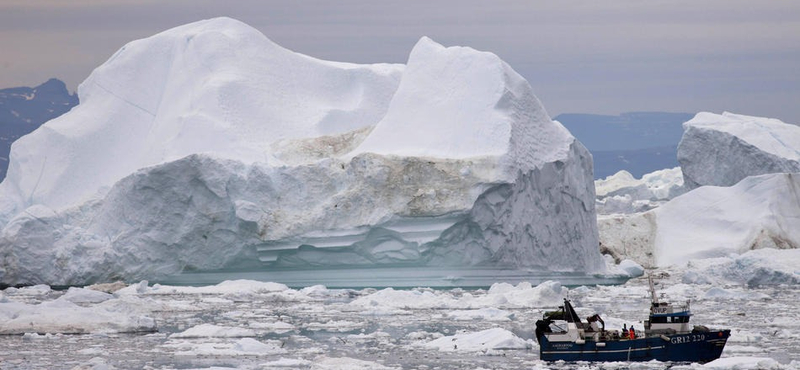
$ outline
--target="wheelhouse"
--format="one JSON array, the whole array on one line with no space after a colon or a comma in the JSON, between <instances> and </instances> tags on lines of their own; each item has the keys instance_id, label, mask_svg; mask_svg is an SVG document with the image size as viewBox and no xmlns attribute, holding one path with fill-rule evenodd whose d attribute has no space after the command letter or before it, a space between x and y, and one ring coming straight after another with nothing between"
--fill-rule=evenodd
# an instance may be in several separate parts
<instances>
[{"instance_id":1,"label":"wheelhouse","mask_svg":"<svg viewBox=\"0 0 800 370\"><path fill-rule=\"evenodd\" d=\"M676 305L666 302L661 302L656 295L652 280L653 279L649 279L651 298L650 316L644 323L645 331L646 335L657 334L679 334L691 332L692 328L689 324L690 318L692 315L690 309L690 302L686 301L684 305Z\"/></svg>"}]
</instances>

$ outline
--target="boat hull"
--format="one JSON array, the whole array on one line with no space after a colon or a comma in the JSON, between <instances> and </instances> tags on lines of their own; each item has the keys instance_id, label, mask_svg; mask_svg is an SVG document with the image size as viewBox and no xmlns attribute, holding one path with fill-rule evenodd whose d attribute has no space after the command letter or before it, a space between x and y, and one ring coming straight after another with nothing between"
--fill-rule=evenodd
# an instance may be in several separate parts
<instances>
[{"instance_id":1,"label":"boat hull","mask_svg":"<svg viewBox=\"0 0 800 370\"><path fill-rule=\"evenodd\" d=\"M725 344L730 334L730 330L720 330L699 333L666 335L628 340L619 340L603 342L599 347L598 342L590 341L580 344L572 342L551 342L544 336L539 337L541 360L548 361L646 361L655 360L667 362L708 362L720 357Z\"/></svg>"}]
</instances>

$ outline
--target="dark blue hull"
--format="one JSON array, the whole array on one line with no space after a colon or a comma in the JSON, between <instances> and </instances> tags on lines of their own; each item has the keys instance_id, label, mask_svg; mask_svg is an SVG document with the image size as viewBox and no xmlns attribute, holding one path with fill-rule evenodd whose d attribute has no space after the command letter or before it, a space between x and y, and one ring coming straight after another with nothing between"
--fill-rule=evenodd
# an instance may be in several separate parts
<instances>
[{"instance_id":1,"label":"dark blue hull","mask_svg":"<svg viewBox=\"0 0 800 370\"><path fill-rule=\"evenodd\" d=\"M629 340L619 340L603 342L599 347L598 342L590 341L580 344L569 342L549 342L545 336L540 337L540 355L543 361L646 361L655 360L667 362L708 362L720 357L725 344L730 334L730 330L722 330L699 333L659 336Z\"/></svg>"}]
</instances>

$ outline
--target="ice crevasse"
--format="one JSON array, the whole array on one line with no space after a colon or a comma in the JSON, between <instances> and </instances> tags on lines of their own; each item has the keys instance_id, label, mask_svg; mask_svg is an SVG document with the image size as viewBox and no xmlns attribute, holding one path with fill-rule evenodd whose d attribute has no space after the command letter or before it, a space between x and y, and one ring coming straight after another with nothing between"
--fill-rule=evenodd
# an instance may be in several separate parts
<instances>
[{"instance_id":1,"label":"ice crevasse","mask_svg":"<svg viewBox=\"0 0 800 370\"><path fill-rule=\"evenodd\" d=\"M323 61L284 49L248 25L227 17L190 23L126 45L90 75L79 87L80 105L13 144L8 176L0 186L0 284L82 284L113 280L155 279L191 271L417 267L435 269L446 266L596 273L605 268L598 250L591 154L559 123L551 120L525 80L496 55L464 47L444 47L423 36L411 51L407 64L354 64Z\"/></svg>"}]
</instances>

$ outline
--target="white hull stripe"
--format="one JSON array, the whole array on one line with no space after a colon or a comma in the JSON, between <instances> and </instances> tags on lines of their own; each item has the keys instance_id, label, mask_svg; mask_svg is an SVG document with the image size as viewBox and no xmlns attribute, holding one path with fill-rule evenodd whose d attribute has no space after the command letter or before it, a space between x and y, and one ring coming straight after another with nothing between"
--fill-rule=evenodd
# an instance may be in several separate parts
<instances>
[{"instance_id":1,"label":"white hull stripe","mask_svg":"<svg viewBox=\"0 0 800 370\"><path fill-rule=\"evenodd\" d=\"M658 346L660 347L640 348L632 348L620 350L605 350L600 347L595 350L586 349L578 350L556 351L542 351L543 354L552 354L575 353L594 352L613 353L624 352L645 351L665 348L665 346Z\"/></svg>"}]
</instances>

